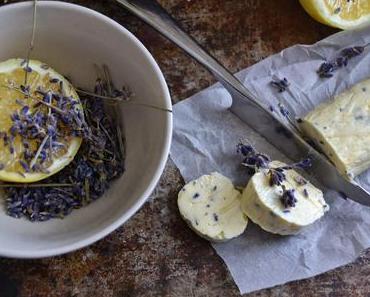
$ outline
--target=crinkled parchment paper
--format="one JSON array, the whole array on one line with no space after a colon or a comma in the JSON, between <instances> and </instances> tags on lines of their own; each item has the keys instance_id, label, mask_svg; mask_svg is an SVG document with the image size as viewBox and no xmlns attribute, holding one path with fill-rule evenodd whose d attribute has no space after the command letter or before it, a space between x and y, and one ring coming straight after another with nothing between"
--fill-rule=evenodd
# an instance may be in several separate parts
<instances>
[{"instance_id":1,"label":"crinkled parchment paper","mask_svg":"<svg viewBox=\"0 0 370 297\"><path fill-rule=\"evenodd\" d=\"M272 235L265 232L251 222L245 233L238 238L226 243L213 245L218 254L223 258L241 292L245 293L300 279L311 277L355 260L359 253L370 246L370 208L342 198L336 192L327 192L325 196L331 207L330 212L322 219L297 236L284 237ZM365 78L370 77L370 57L368 47L362 55L351 60L348 66L337 71L331 79L320 79L316 71L324 59L333 59L343 48L355 45L364 45L370 42L370 28L352 32L341 32L310 46L296 45L268 58L253 66L240 72L238 76L245 85L261 99L275 105L280 102L287 106L299 116L304 115L318 104ZM236 155L236 145L239 139L248 139L259 150L270 155L273 159L286 160L288 156L283 155L228 110L231 104L231 97L219 83L174 106L174 134L171 155L186 181L217 170L230 178L238 185L246 185L248 177L245 171L240 166L240 157ZM272 77L287 78L291 84L288 91L280 93L269 85ZM361 175L361 183L369 185L370 172Z\"/></svg>"}]
</instances>

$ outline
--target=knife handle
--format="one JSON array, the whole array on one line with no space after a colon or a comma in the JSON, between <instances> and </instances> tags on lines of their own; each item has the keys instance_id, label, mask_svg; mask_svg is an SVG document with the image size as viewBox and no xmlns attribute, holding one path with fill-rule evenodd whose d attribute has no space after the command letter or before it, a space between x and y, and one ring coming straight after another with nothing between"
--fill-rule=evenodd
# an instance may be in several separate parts
<instances>
[{"instance_id":1,"label":"knife handle","mask_svg":"<svg viewBox=\"0 0 370 297\"><path fill-rule=\"evenodd\" d=\"M147 23L182 49L189 55L208 69L223 85L231 94L238 93L243 95L245 100L248 100L252 103L266 110L266 107L257 100L253 94L249 92L241 82L219 62L182 29L177 23L164 9L156 0L116 0L130 11Z\"/></svg>"}]
</instances>

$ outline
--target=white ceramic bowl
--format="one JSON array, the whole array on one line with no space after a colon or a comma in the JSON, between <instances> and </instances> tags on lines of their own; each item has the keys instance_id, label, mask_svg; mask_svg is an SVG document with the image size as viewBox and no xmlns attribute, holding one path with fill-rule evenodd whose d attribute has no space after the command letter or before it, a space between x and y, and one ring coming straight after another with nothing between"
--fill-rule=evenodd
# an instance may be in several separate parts
<instances>
[{"instance_id":1,"label":"white ceramic bowl","mask_svg":"<svg viewBox=\"0 0 370 297\"><path fill-rule=\"evenodd\" d=\"M32 223L22 219L15 219L8 216L0 208L0 256L24 258L34 258L51 256L68 252L84 247L102 238L123 224L141 207L155 187L164 168L169 151L172 129L172 117L170 113L138 106L122 105L122 110L127 146L126 171L120 180L116 181L104 197L86 207L75 211L63 220L58 219L43 223ZM36 40L32 58L38 59L48 64L61 73L69 76L76 85L91 90L96 79L93 64L108 64L116 86L127 84L136 95L135 100L171 109L170 95L163 76L158 66L146 48L129 32L117 23L101 14L80 6L53 1L39 1L37 23ZM32 2L25 2L0 7L0 61L10 58L26 56L32 25Z\"/></svg>"}]
</instances>

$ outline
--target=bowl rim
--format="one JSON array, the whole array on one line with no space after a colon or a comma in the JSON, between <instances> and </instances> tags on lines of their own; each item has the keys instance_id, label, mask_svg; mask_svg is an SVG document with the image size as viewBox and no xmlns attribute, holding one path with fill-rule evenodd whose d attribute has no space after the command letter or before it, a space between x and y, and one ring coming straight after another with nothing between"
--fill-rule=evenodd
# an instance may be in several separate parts
<instances>
[{"instance_id":1,"label":"bowl rim","mask_svg":"<svg viewBox=\"0 0 370 297\"><path fill-rule=\"evenodd\" d=\"M173 119L172 112L166 112L166 122L164 142L164 148L161 154L158 165L150 182L137 202L133 204L130 208L115 221L97 232L87 237L62 246L48 249L38 250L15 250L4 248L0 245L0 255L4 257L13 258L30 259L43 258L65 254L83 248L92 244L103 238L114 231L122 225L128 220L141 208L155 188L163 172L169 155L172 137ZM132 41L143 54L159 79L161 91L165 100L166 109L167 108L172 110L172 106L170 94L166 81L157 63L153 57L143 44L130 32L124 27L112 19L106 16L101 13L80 5L58 1L52 1L39 1L38 5L55 9L64 8L80 12L82 14L87 14L94 17L118 30ZM1 12L26 7L33 4L33 0L18 3L8 4L0 7Z\"/></svg>"}]
</instances>

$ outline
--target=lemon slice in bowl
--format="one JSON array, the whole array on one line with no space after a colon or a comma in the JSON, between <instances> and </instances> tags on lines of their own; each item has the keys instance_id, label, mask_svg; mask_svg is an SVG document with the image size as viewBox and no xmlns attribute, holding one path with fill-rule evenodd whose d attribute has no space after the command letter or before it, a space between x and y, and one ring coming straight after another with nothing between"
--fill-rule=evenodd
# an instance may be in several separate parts
<instances>
[{"instance_id":1,"label":"lemon slice in bowl","mask_svg":"<svg viewBox=\"0 0 370 297\"><path fill-rule=\"evenodd\" d=\"M365 26L370 24L370 1L368 0L300 0L301 4L310 16L311 16L316 20L324 24L334 27L344 29L353 29Z\"/></svg>"},{"instance_id":2,"label":"lemon slice in bowl","mask_svg":"<svg viewBox=\"0 0 370 297\"><path fill-rule=\"evenodd\" d=\"M78 151L81 144L84 125L83 109L79 98L74 88L64 77L48 66L38 61L32 60L28 63L21 59L11 59L0 63L0 181L23 183L30 183L42 180L60 171L71 162Z\"/></svg>"}]
</instances>

